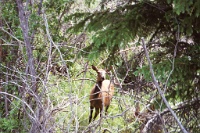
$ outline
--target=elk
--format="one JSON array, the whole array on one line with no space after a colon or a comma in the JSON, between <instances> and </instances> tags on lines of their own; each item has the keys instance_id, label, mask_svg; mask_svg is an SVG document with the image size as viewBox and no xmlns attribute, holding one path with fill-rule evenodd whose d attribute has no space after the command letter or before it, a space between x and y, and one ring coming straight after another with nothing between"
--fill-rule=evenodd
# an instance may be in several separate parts
<instances>
[{"instance_id":1,"label":"elk","mask_svg":"<svg viewBox=\"0 0 200 133\"><path fill-rule=\"evenodd\" d=\"M93 118L94 121L95 119L99 113L100 110L100 117L101 117L103 109L105 108L105 113L107 116L107 111L109 107L112 97L114 93L114 85L110 80L106 80L106 73L110 72L108 71L110 70L98 69L92 65L92 69L96 71L97 73L97 79L96 83L92 89L90 93L90 110L89 123L91 122L92 118L93 109L95 108L95 114Z\"/></svg>"}]
</instances>

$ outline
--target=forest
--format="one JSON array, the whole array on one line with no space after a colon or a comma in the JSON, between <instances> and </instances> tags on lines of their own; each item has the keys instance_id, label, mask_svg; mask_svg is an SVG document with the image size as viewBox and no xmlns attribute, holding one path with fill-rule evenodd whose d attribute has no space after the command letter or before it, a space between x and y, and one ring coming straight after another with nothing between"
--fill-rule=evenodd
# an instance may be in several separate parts
<instances>
[{"instance_id":1,"label":"forest","mask_svg":"<svg viewBox=\"0 0 200 133\"><path fill-rule=\"evenodd\" d=\"M200 0L0 0L0 133L200 133ZM96 119L92 119L91 112L96 115Z\"/></svg>"}]
</instances>

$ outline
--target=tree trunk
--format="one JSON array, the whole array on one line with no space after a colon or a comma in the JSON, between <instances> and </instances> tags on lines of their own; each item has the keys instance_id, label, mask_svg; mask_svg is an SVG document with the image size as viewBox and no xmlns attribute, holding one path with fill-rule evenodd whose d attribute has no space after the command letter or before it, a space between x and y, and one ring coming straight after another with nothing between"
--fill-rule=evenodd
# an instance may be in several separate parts
<instances>
[{"instance_id":1,"label":"tree trunk","mask_svg":"<svg viewBox=\"0 0 200 133\"><path fill-rule=\"evenodd\" d=\"M22 0L16 0L17 5L19 13L20 25L22 29L24 40L25 45L26 49L26 53L28 58L28 62L27 67L28 65L28 70L29 70L27 74L30 74L31 78L32 85L32 89L35 93L36 89L36 73L34 64L34 60L32 50L30 41L29 32L28 17L29 17L28 15L28 11L25 12L23 5Z\"/></svg>"},{"instance_id":2,"label":"tree trunk","mask_svg":"<svg viewBox=\"0 0 200 133\"><path fill-rule=\"evenodd\" d=\"M28 22L29 16L29 12L28 8L26 9L23 5L22 0L16 0L17 5L19 14L20 25L22 30L23 38L24 36L24 41L26 49L26 54L28 58L28 61L27 66L25 72L27 75L27 80L25 81L31 81L31 86L30 84L32 90L31 91L32 94L33 92L36 97L37 95L36 77L36 72L34 64L34 60L32 48L31 42L29 34L29 27ZM39 132L39 128L38 124L39 124L37 120L34 120L33 119L31 128L29 132L32 133ZM33 101L32 99L28 99L31 100L31 105ZM29 2L26 2L26 6L28 3ZM36 116L38 119L37 115ZM28 7L27 5L26 7Z\"/></svg>"}]
</instances>

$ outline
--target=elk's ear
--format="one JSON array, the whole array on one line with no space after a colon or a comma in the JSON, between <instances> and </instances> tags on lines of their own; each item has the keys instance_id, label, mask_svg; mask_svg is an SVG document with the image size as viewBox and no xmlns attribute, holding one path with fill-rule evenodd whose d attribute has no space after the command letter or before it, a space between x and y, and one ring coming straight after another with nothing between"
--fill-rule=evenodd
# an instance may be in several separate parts
<instances>
[{"instance_id":1,"label":"elk's ear","mask_svg":"<svg viewBox=\"0 0 200 133\"><path fill-rule=\"evenodd\" d=\"M96 71L98 71L98 69L93 65L92 64L92 69Z\"/></svg>"}]
</instances>

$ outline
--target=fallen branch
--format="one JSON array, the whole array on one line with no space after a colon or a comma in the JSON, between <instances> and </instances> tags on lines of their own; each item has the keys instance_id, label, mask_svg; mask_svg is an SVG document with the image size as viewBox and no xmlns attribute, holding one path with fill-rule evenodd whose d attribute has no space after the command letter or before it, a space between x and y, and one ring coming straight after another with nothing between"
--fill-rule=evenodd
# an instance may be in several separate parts
<instances>
[{"instance_id":1,"label":"fallen branch","mask_svg":"<svg viewBox=\"0 0 200 133\"><path fill-rule=\"evenodd\" d=\"M196 105L194 104L199 105L200 101L200 97L196 97L198 98L195 98L189 101L188 100L177 104L174 106L177 107L172 110L179 110L183 109L188 108L192 109L192 106ZM160 115L162 116L168 113L169 112L170 112L168 108L167 109L163 109L165 110L161 112Z\"/></svg>"},{"instance_id":2,"label":"fallen branch","mask_svg":"<svg viewBox=\"0 0 200 133\"><path fill-rule=\"evenodd\" d=\"M145 125L141 132L142 133L148 133L149 129L152 133L152 130L161 130L159 127L158 129L159 125L158 123L162 123L162 120L160 119L162 119L159 113L155 113L151 119L149 120L148 121ZM155 124L157 127L156 129L154 126Z\"/></svg>"},{"instance_id":3,"label":"fallen branch","mask_svg":"<svg viewBox=\"0 0 200 133\"><path fill-rule=\"evenodd\" d=\"M159 127L159 126L156 125L159 125L163 120L162 117L167 114L170 113L169 109L167 108L165 109L163 109L165 110L159 113L157 112L152 112L155 114L151 116L145 124L141 132L143 133L147 133L149 130L153 130L155 124L157 127ZM198 104L200 101L200 99L198 98L194 98L196 99L193 99L189 101L185 101L180 103L175 106L177 107L172 109L178 111L179 111L179 110L187 108L192 108L190 107L194 105L192 104ZM142 116L141 114L140 118ZM166 130L165 132L167 132Z\"/></svg>"}]
</instances>

